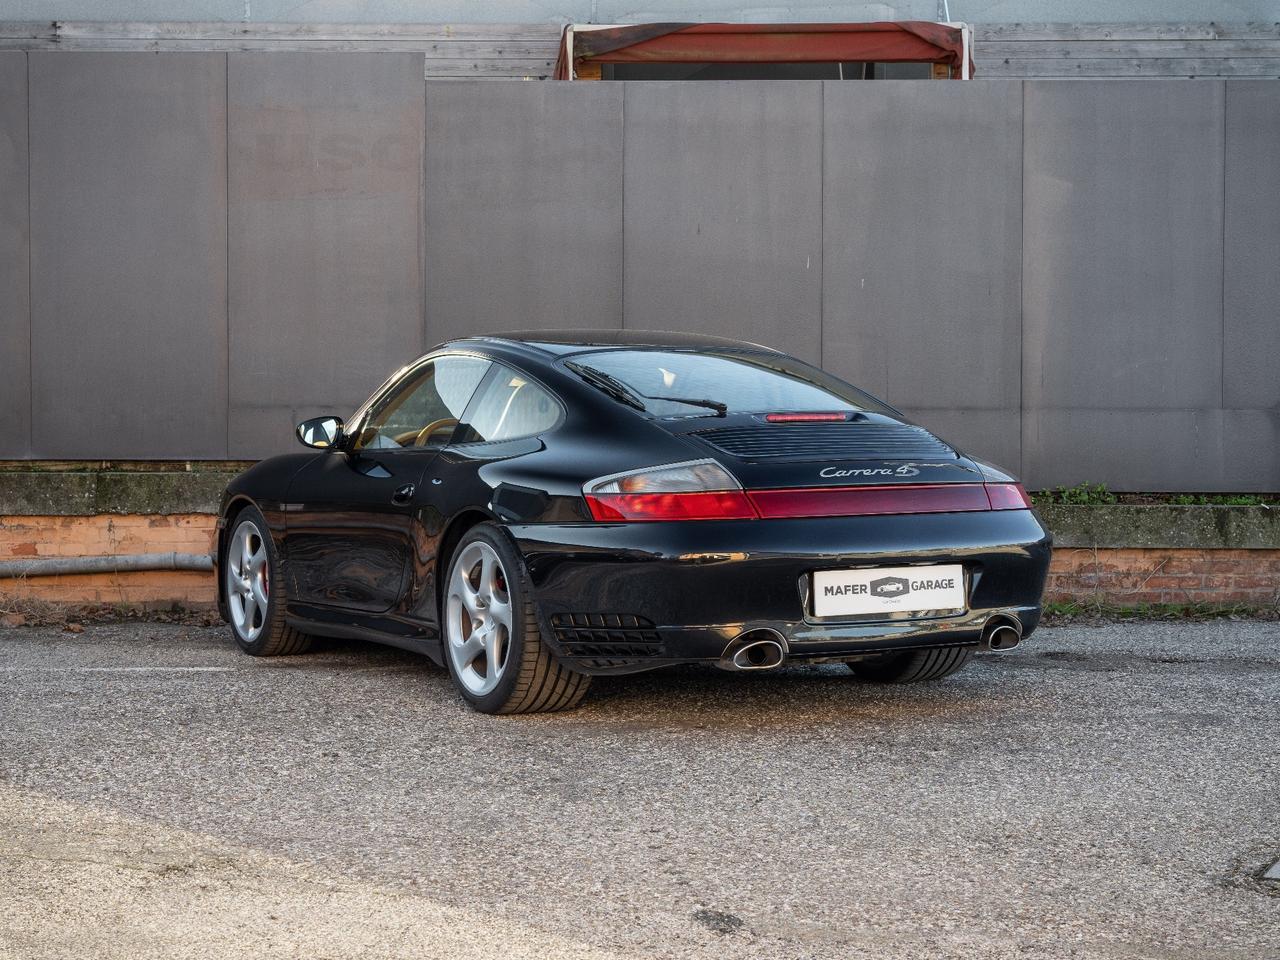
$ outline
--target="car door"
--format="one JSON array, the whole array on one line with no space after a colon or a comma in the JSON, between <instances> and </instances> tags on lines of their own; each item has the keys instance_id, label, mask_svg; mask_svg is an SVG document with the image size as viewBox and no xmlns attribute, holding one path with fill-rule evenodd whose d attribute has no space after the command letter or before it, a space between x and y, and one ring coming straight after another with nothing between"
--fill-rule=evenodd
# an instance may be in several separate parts
<instances>
[{"instance_id":1,"label":"car door","mask_svg":"<svg viewBox=\"0 0 1280 960\"><path fill-rule=\"evenodd\" d=\"M432 528L431 516L438 521L433 530L424 529L426 549L418 554L423 563L417 572L416 594L409 613L414 621L429 628L438 626L438 591L447 589L448 569L436 567L436 555L445 523L460 512L484 505L501 520L528 518L546 508L546 491L485 479L482 468L489 463L507 461L542 449L539 436L563 421L563 406L551 392L518 369L493 360L488 373L474 395L455 436L428 469L429 501L419 505L425 528Z\"/></svg>"},{"instance_id":2,"label":"car door","mask_svg":"<svg viewBox=\"0 0 1280 960\"><path fill-rule=\"evenodd\" d=\"M321 454L299 472L290 485L285 512L284 559L297 603L376 615L395 608L408 587L411 549L414 541L413 508L429 466L454 433L459 419L489 366L489 361L468 355L440 355L413 366L368 403L338 448Z\"/></svg>"}]
</instances>

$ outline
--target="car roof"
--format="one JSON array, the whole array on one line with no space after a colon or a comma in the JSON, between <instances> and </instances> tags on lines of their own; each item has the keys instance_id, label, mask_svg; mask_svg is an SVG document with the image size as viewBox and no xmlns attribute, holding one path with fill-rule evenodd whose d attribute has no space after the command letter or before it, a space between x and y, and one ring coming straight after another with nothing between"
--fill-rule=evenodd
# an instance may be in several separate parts
<instances>
[{"instance_id":1,"label":"car roof","mask_svg":"<svg viewBox=\"0 0 1280 960\"><path fill-rule=\"evenodd\" d=\"M507 332L470 337L450 343L455 344L471 341L501 341L530 346L553 354L564 354L591 347L616 347L639 346L684 349L708 348L764 350L777 353L773 348L754 343L694 333L644 330L592 330L578 329Z\"/></svg>"}]
</instances>

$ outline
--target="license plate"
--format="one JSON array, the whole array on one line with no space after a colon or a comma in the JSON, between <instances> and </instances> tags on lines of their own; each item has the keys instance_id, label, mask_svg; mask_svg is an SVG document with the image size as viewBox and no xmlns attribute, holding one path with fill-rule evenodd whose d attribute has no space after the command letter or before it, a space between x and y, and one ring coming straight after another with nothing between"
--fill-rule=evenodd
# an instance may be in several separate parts
<instances>
[{"instance_id":1,"label":"license plate","mask_svg":"<svg viewBox=\"0 0 1280 960\"><path fill-rule=\"evenodd\" d=\"M812 576L814 616L820 617L895 612L918 612L942 610L960 610L965 608L965 590L962 564L824 571L815 571Z\"/></svg>"}]
</instances>

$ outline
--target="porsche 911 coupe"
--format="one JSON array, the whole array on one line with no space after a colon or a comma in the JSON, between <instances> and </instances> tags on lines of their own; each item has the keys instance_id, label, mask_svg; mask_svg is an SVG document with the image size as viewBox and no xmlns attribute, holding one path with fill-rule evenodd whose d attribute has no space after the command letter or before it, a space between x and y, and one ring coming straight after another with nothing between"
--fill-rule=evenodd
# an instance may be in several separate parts
<instances>
[{"instance_id":1,"label":"porsche 911 coupe","mask_svg":"<svg viewBox=\"0 0 1280 960\"><path fill-rule=\"evenodd\" d=\"M890 406L813 366L764 346L678 333L546 331L449 341L395 373L348 421L335 416L309 419L296 428L306 452L265 459L229 483L222 500L215 548L219 607L241 649L258 657L301 653L315 636L369 639L423 653L447 668L461 696L482 713L564 710L579 704L593 675L637 672L674 664L704 663L735 671L766 671L788 665L843 663L861 680L898 683L939 679L965 665L976 651L1013 648L1037 627L1052 542L1014 476L955 449Z\"/></svg>"}]
</instances>

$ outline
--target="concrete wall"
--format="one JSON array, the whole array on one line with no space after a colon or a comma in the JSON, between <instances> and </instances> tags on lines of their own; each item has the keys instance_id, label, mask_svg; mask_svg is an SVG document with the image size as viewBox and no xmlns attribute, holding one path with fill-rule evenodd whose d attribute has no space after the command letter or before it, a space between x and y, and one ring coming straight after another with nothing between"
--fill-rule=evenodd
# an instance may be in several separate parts
<instances>
[{"instance_id":1,"label":"concrete wall","mask_svg":"<svg viewBox=\"0 0 1280 960\"><path fill-rule=\"evenodd\" d=\"M421 58L412 54L353 53L326 57L300 53L261 54L229 54L229 288L228 438L231 459L251 458L278 447L300 420L359 402L402 359L425 351L420 238L423 120Z\"/></svg>"},{"instance_id":2,"label":"concrete wall","mask_svg":"<svg viewBox=\"0 0 1280 960\"><path fill-rule=\"evenodd\" d=\"M476 331L573 326L692 329L772 343L881 394L970 451L1019 470L1034 487L1100 480L1117 489L1272 490L1280 488L1279 352L1280 240L1280 85L1262 81L674 84L426 84L419 54L106 54L36 52L0 54L0 458L252 458L292 448L291 422L326 409L347 413L393 368L435 341Z\"/></svg>"},{"instance_id":3,"label":"concrete wall","mask_svg":"<svg viewBox=\"0 0 1280 960\"><path fill-rule=\"evenodd\" d=\"M431 344L483 330L503 331L573 327L619 328L623 322L623 184L622 87L595 83L589 91L558 83L527 85L521 97L493 98L479 82L428 86L424 210L428 337Z\"/></svg>"},{"instance_id":4,"label":"concrete wall","mask_svg":"<svg viewBox=\"0 0 1280 960\"><path fill-rule=\"evenodd\" d=\"M0 411L0 458L23 458L30 454L31 391L30 386L30 246L28 182L27 63L24 53L0 52Z\"/></svg>"},{"instance_id":5,"label":"concrete wall","mask_svg":"<svg viewBox=\"0 0 1280 960\"><path fill-rule=\"evenodd\" d=\"M227 456L227 301L226 56L214 54L29 53L31 456L39 458L167 458L194 450L207 457Z\"/></svg>"}]
</instances>

